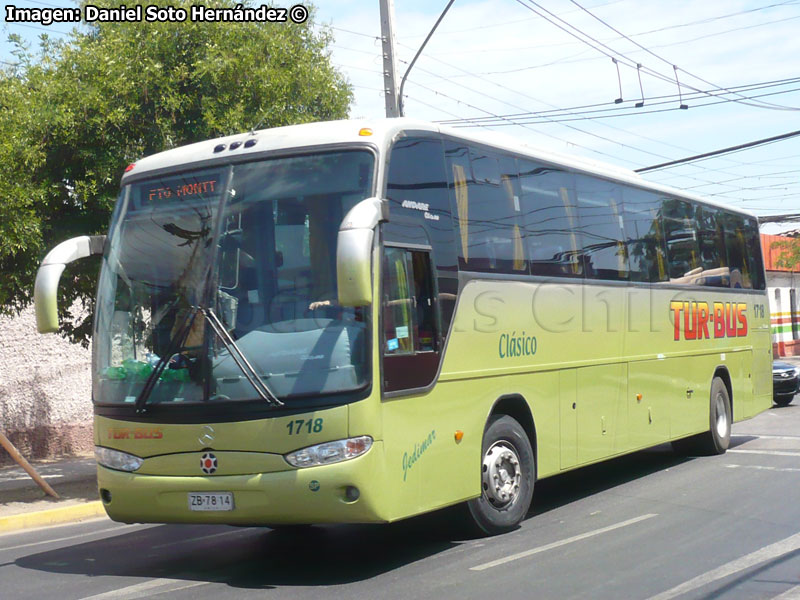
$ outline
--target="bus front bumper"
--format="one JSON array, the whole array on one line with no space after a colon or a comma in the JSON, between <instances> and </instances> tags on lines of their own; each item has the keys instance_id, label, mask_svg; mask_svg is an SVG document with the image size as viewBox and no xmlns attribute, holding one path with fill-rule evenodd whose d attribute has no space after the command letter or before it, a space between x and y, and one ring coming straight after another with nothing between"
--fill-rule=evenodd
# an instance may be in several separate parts
<instances>
[{"instance_id":1,"label":"bus front bumper","mask_svg":"<svg viewBox=\"0 0 800 600\"><path fill-rule=\"evenodd\" d=\"M368 453L358 458L335 464L276 472L222 476L163 476L121 472L98 466L98 485L107 515L114 521L129 523L193 523L247 525L334 523L367 523L388 521L380 509L381 474L378 467L383 448L381 442L376 442ZM190 493L233 493L233 510L216 511L192 510L189 503Z\"/></svg>"}]
</instances>

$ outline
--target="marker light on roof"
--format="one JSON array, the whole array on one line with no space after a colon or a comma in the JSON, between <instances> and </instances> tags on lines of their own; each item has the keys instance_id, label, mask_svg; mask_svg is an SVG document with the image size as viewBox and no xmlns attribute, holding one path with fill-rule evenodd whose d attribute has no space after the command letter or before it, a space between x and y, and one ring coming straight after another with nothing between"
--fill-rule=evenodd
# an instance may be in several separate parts
<instances>
[{"instance_id":1,"label":"marker light on roof","mask_svg":"<svg viewBox=\"0 0 800 600\"><path fill-rule=\"evenodd\" d=\"M373 134L373 130L370 128L361 128L359 132L359 136L370 136Z\"/></svg>"},{"instance_id":2,"label":"marker light on roof","mask_svg":"<svg viewBox=\"0 0 800 600\"><path fill-rule=\"evenodd\" d=\"M126 167L124 172L126 173L134 169L135 165L135 163L131 163Z\"/></svg>"}]
</instances>

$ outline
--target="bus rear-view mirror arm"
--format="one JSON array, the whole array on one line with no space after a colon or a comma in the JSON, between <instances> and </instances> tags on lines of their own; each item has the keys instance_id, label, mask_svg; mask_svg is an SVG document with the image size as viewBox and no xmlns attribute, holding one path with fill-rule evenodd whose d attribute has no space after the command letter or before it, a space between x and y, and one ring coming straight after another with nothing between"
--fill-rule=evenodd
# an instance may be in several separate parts
<instances>
[{"instance_id":1,"label":"bus rear-view mirror arm","mask_svg":"<svg viewBox=\"0 0 800 600\"><path fill-rule=\"evenodd\" d=\"M57 294L60 278L67 264L79 259L102 254L106 239L105 235L98 236L79 236L60 243L46 255L37 273L34 290L34 299L37 330L41 333L57 332L59 328L57 305Z\"/></svg>"},{"instance_id":2,"label":"bus rear-view mirror arm","mask_svg":"<svg viewBox=\"0 0 800 600\"><path fill-rule=\"evenodd\" d=\"M347 213L339 228L337 244L337 277L338 301L341 306L357 307L370 305L372 301L372 256L375 231L378 224L389 220L389 207L388 200L372 197L360 202Z\"/></svg>"}]
</instances>

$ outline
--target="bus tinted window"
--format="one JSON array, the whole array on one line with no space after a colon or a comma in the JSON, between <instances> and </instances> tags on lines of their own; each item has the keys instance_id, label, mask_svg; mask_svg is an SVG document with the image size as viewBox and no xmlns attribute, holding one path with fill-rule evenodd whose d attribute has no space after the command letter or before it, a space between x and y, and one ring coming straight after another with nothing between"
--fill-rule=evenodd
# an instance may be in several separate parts
<instances>
[{"instance_id":1,"label":"bus tinted window","mask_svg":"<svg viewBox=\"0 0 800 600\"><path fill-rule=\"evenodd\" d=\"M575 277L581 277L583 273L583 265L580 255L582 241L578 227L577 214L572 186L572 177L562 170L523 160L518 160L522 210L525 219L523 236L530 264L530 273L536 275Z\"/></svg>"},{"instance_id":2,"label":"bus tinted window","mask_svg":"<svg viewBox=\"0 0 800 600\"><path fill-rule=\"evenodd\" d=\"M689 285L697 283L697 277L701 270L695 220L695 206L685 201L669 198L663 200L662 217L667 248L670 282Z\"/></svg>"},{"instance_id":3,"label":"bus tinted window","mask_svg":"<svg viewBox=\"0 0 800 600\"><path fill-rule=\"evenodd\" d=\"M505 259L511 261L507 266L508 272L519 273L528 273L528 262L522 235L524 227L521 199L522 194L518 174L517 160L510 157L502 157L499 162L501 174L501 185L503 189L503 209L509 217L504 225L507 229L512 243L507 249Z\"/></svg>"},{"instance_id":4,"label":"bus tinted window","mask_svg":"<svg viewBox=\"0 0 800 600\"><path fill-rule=\"evenodd\" d=\"M717 287L730 287L730 275L727 263L727 254L725 245L722 214L719 210L709 207L698 207L696 212L697 222L700 266L702 270L701 275L696 283L703 285Z\"/></svg>"},{"instance_id":5,"label":"bus tinted window","mask_svg":"<svg viewBox=\"0 0 800 600\"><path fill-rule=\"evenodd\" d=\"M727 213L724 220L724 233L730 271L730 286L734 288L752 289L751 264L748 253L745 216L739 214Z\"/></svg>"},{"instance_id":6,"label":"bus tinted window","mask_svg":"<svg viewBox=\"0 0 800 600\"><path fill-rule=\"evenodd\" d=\"M583 243L583 259L587 278L611 280L628 280L628 263L623 236L622 201L622 192L620 186L604 180L578 175L576 179L576 187L577 207Z\"/></svg>"},{"instance_id":7,"label":"bus tinted window","mask_svg":"<svg viewBox=\"0 0 800 600\"><path fill-rule=\"evenodd\" d=\"M745 245L750 264L750 271L752 284L752 288L761 290L766 289L764 268L758 224L757 219L745 218Z\"/></svg>"},{"instance_id":8,"label":"bus tinted window","mask_svg":"<svg viewBox=\"0 0 800 600\"><path fill-rule=\"evenodd\" d=\"M384 230L396 242L431 244L434 250L435 273L438 278L439 302L444 331L448 331L457 292L457 261L454 240L454 224L451 218L447 179L442 142L438 139L408 137L397 141L392 148L389 160L387 183L387 196L391 205L390 213L394 215L402 214L425 225L423 229L391 218Z\"/></svg>"},{"instance_id":9,"label":"bus tinted window","mask_svg":"<svg viewBox=\"0 0 800 600\"><path fill-rule=\"evenodd\" d=\"M462 269L510 273L527 273L527 263L524 256L519 220L520 220L519 188L516 161L512 158L485 151L479 148L450 147L447 152L449 174L453 185L455 200L455 211L458 218Z\"/></svg>"},{"instance_id":10,"label":"bus tinted window","mask_svg":"<svg viewBox=\"0 0 800 600\"><path fill-rule=\"evenodd\" d=\"M631 281L649 282L666 281L668 277L666 248L661 217L662 202L658 195L634 188L626 188L624 192L624 220L625 238L630 268L630 277Z\"/></svg>"}]
</instances>

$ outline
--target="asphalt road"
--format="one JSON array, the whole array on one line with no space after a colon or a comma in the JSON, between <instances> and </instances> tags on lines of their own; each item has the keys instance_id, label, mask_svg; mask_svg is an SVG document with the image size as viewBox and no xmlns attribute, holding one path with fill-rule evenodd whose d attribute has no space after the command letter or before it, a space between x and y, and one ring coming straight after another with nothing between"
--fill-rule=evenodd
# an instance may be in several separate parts
<instances>
[{"instance_id":1,"label":"asphalt road","mask_svg":"<svg viewBox=\"0 0 800 600\"><path fill-rule=\"evenodd\" d=\"M534 510L518 531L497 538L473 540L460 538L450 513L439 513L387 526L337 526L282 530L217 526L121 525L104 520L0 536L0 599L127 599L159 596L173 598L325 598L448 599L483 598L506 600L537 598L645 599L756 598L800 599L800 396L787 408L774 408L753 420L735 425L731 450L723 457L679 458L668 445L537 483Z\"/></svg>"}]
</instances>

